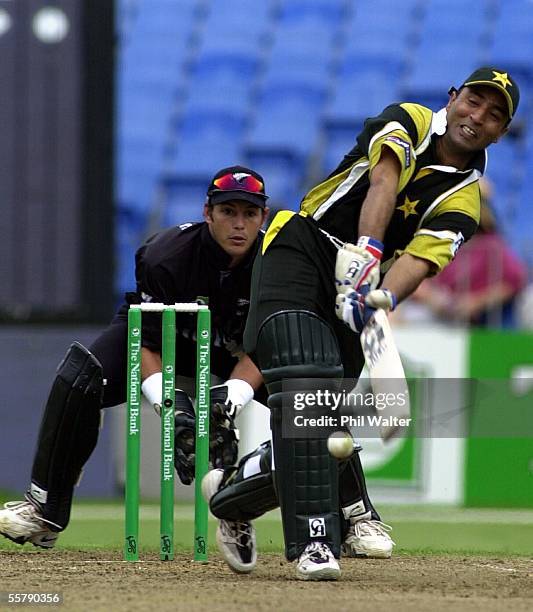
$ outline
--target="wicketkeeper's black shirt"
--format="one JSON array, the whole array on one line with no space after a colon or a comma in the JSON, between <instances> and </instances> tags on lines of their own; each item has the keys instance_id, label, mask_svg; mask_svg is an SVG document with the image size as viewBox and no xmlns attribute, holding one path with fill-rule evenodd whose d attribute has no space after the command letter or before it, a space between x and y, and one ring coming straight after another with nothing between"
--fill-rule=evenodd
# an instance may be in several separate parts
<instances>
[{"instance_id":1,"label":"wicketkeeper's black shirt","mask_svg":"<svg viewBox=\"0 0 533 612\"><path fill-rule=\"evenodd\" d=\"M150 238L136 252L136 278L137 290L135 294L127 294L128 303L159 302L170 304L177 302L194 302L199 298L207 298L212 317L213 372L219 375L228 375L236 361L233 355L242 350L243 332L249 308L251 270L254 258L262 238L262 233L244 260L233 268L228 268L231 258L212 237L206 222L182 225L163 230ZM194 348L196 336L196 314L178 313L176 319L178 340L177 349L177 369L185 356L183 352L191 353L186 360L190 363L192 375L194 364ZM143 346L157 352L161 351L161 315L157 313L144 313L143 318ZM216 367L220 359L225 363Z\"/></svg>"}]
</instances>

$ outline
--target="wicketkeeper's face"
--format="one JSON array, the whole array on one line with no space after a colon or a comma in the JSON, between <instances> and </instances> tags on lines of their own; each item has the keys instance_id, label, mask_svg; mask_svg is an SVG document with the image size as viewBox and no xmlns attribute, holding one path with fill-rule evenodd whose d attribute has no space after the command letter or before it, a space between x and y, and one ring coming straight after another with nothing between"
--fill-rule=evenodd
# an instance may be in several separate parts
<instances>
[{"instance_id":1,"label":"wicketkeeper's face","mask_svg":"<svg viewBox=\"0 0 533 612\"><path fill-rule=\"evenodd\" d=\"M484 149L491 144L497 142L500 137L507 132L508 115L507 106L503 95L495 88L488 86L463 87L459 92L452 92L447 108L447 125L446 137L456 150L466 153L472 153Z\"/></svg>"},{"instance_id":2,"label":"wicketkeeper's face","mask_svg":"<svg viewBox=\"0 0 533 612\"><path fill-rule=\"evenodd\" d=\"M204 209L204 218L208 224L210 233L215 240L232 258L232 266L237 264L243 259L253 245L261 228L267 217L268 210L244 201L229 201L210 207L206 205Z\"/></svg>"}]
</instances>

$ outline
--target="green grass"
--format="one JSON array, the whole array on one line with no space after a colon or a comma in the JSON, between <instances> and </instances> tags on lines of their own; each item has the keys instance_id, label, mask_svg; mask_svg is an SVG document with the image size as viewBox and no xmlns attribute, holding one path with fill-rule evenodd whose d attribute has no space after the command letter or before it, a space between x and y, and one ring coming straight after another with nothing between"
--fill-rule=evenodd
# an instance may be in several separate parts
<instances>
[{"instance_id":1,"label":"green grass","mask_svg":"<svg viewBox=\"0 0 533 612\"><path fill-rule=\"evenodd\" d=\"M392 536L396 543L395 554L401 554L523 555L530 556L533 550L533 510L461 509L425 506L379 506L385 521L393 526ZM60 536L57 547L61 549L80 550L102 549L121 550L123 539L123 503L106 501L101 503L78 502L74 505L70 527ZM278 512L273 512L256 521L258 547L261 552L283 552L283 538ZM155 504L143 504L141 511L141 529L140 538L141 552L153 552L157 550L159 535L159 505ZM192 551L193 531L193 510L191 505L176 504L175 550L185 552ZM216 522L211 519L209 527L210 550L214 550ZM20 548L3 539L0 543L0 550L14 550Z\"/></svg>"}]
</instances>

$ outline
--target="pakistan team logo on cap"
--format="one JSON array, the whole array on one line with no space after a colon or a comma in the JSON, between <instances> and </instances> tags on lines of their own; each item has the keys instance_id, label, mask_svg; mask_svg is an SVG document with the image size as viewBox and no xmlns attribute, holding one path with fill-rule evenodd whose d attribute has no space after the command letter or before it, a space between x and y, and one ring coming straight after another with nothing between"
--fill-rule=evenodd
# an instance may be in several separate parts
<instances>
[{"instance_id":1,"label":"pakistan team logo on cap","mask_svg":"<svg viewBox=\"0 0 533 612\"><path fill-rule=\"evenodd\" d=\"M520 94L518 85L514 79L510 76L508 72L495 66L477 68L466 80L462 86L487 85L498 89L505 97L508 109L509 119L513 117L519 104Z\"/></svg>"},{"instance_id":2,"label":"pakistan team logo on cap","mask_svg":"<svg viewBox=\"0 0 533 612\"><path fill-rule=\"evenodd\" d=\"M512 84L508 76L508 72L499 72L495 70L493 70L494 78L491 80L501 83L506 89L508 85L512 87Z\"/></svg>"}]
</instances>

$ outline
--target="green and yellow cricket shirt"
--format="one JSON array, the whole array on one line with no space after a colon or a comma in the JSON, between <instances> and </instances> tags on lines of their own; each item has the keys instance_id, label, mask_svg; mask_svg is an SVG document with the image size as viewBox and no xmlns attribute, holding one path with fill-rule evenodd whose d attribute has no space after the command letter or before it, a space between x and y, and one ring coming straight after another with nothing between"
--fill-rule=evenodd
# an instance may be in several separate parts
<instances>
[{"instance_id":1,"label":"green and yellow cricket shirt","mask_svg":"<svg viewBox=\"0 0 533 612\"><path fill-rule=\"evenodd\" d=\"M397 257L406 252L432 262L434 274L439 272L452 260L461 244L473 235L479 221L480 199L478 181L486 166L486 151L481 151L473 157L469 168L463 170L440 164L436 154L436 139L446 131L446 109L436 113L421 105L411 103L391 104L378 116L367 120L355 146L328 178L312 189L302 200L300 213L314 218L321 229L344 242L356 242L360 210L369 188L369 174L380 159L382 147L389 147L399 159L401 168L396 207L384 237L385 250L383 259L382 272L386 271Z\"/></svg>"}]
</instances>

